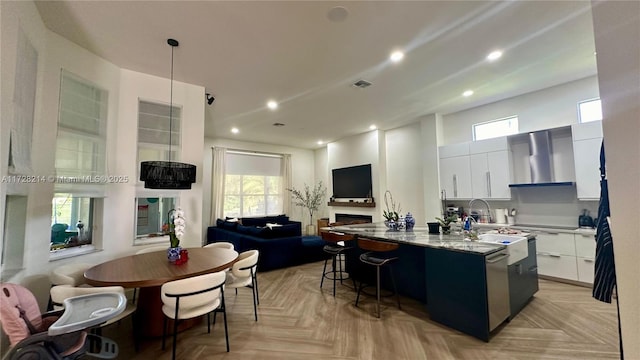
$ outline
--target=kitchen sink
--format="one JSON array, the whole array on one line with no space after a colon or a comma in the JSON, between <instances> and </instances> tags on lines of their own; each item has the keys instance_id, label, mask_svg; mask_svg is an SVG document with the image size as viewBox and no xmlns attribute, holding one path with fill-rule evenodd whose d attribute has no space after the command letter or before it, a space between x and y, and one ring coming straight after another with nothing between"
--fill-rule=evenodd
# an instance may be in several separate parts
<instances>
[{"instance_id":1,"label":"kitchen sink","mask_svg":"<svg viewBox=\"0 0 640 360\"><path fill-rule=\"evenodd\" d=\"M488 234L482 234L478 236L480 242L506 245L507 251L509 255L508 260L508 265L515 263L527 257L528 255L528 245L527 238L523 236L486 233Z\"/></svg>"}]
</instances>

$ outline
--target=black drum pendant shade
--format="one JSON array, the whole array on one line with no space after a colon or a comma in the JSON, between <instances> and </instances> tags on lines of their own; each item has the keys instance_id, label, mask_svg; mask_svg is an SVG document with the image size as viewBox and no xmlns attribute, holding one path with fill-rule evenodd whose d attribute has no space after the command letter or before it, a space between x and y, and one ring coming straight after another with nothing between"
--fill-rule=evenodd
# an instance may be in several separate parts
<instances>
[{"instance_id":1,"label":"black drum pendant shade","mask_svg":"<svg viewBox=\"0 0 640 360\"><path fill-rule=\"evenodd\" d=\"M144 182L144 187L152 189L167 189L182 190L191 189L191 185L196 181L196 166L191 164L171 161L171 136L173 128L172 125L172 112L173 106L172 102L173 84L173 49L179 45L177 40L168 38L167 42L171 47L171 91L170 100L169 133L169 161L145 161L141 162L140 171L140 180Z\"/></svg>"}]
</instances>

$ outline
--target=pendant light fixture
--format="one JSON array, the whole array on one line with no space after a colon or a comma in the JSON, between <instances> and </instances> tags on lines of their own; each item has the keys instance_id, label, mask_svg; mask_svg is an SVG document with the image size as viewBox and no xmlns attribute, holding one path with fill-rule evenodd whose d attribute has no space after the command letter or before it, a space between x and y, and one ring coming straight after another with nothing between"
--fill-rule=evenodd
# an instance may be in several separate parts
<instances>
[{"instance_id":1,"label":"pendant light fixture","mask_svg":"<svg viewBox=\"0 0 640 360\"><path fill-rule=\"evenodd\" d=\"M191 189L191 184L195 182L196 174L196 166L191 164L171 161L171 153L173 126L173 61L174 48L178 46L179 42L174 39L168 39L167 42L171 47L171 77L169 121L169 150L168 161L145 161L141 162L140 173L140 180L145 182L143 187L153 189L173 189L178 190Z\"/></svg>"}]
</instances>

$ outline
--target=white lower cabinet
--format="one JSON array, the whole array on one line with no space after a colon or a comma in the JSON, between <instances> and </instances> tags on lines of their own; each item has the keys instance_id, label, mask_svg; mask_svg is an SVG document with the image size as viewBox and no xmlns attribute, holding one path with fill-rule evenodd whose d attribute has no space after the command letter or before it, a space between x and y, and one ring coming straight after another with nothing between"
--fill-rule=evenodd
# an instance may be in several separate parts
<instances>
[{"instance_id":1,"label":"white lower cabinet","mask_svg":"<svg viewBox=\"0 0 640 360\"><path fill-rule=\"evenodd\" d=\"M593 258L589 258L577 257L576 259L577 263L578 277L578 281L593 284L594 278L594 273L595 261Z\"/></svg>"},{"instance_id":2,"label":"white lower cabinet","mask_svg":"<svg viewBox=\"0 0 640 360\"><path fill-rule=\"evenodd\" d=\"M559 278L573 280L578 280L578 273L576 265L576 257L572 256L553 254L537 252L538 274Z\"/></svg>"},{"instance_id":3,"label":"white lower cabinet","mask_svg":"<svg viewBox=\"0 0 640 360\"><path fill-rule=\"evenodd\" d=\"M580 234L564 233L540 232L536 234L538 270L539 275L551 276L557 278L572 280L587 283L593 283L594 264L595 252L595 243L593 234Z\"/></svg>"}]
</instances>

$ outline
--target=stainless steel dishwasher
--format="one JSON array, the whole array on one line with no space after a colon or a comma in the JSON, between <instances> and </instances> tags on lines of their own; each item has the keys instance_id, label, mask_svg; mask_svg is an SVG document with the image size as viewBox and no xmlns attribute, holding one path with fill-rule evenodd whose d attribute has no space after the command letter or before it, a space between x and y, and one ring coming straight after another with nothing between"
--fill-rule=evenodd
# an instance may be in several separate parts
<instances>
[{"instance_id":1,"label":"stainless steel dishwasher","mask_svg":"<svg viewBox=\"0 0 640 360\"><path fill-rule=\"evenodd\" d=\"M507 269L508 255L507 250L503 250L486 256L485 260L487 287L487 296L489 315L489 331L493 330L510 316L509 286Z\"/></svg>"}]
</instances>

